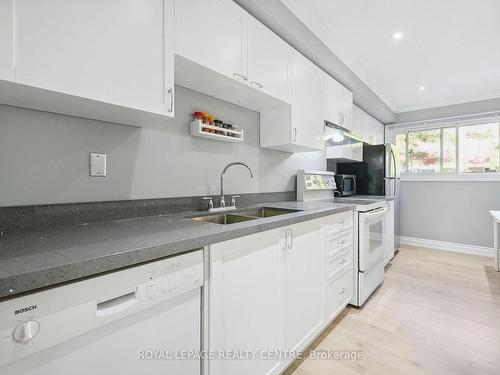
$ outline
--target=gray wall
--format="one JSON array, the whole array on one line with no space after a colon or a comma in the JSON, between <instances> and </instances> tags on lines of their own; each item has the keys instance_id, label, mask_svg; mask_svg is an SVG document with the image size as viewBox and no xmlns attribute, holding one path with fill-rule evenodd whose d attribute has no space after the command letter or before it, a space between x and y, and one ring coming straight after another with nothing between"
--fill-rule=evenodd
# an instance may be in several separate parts
<instances>
[{"instance_id":1,"label":"gray wall","mask_svg":"<svg viewBox=\"0 0 500 375\"><path fill-rule=\"evenodd\" d=\"M493 247L493 225L487 210L500 209L500 182L426 182L402 181L401 186L401 235L405 236L489 247Z\"/></svg>"},{"instance_id":2,"label":"gray wall","mask_svg":"<svg viewBox=\"0 0 500 375\"><path fill-rule=\"evenodd\" d=\"M323 152L291 154L259 148L259 113L180 87L176 87L176 119L163 121L146 128L137 128L0 105L0 206L172 197L214 194L218 193L220 170L229 162L239 160L247 162L254 167L257 176L251 180L245 168L237 167L227 173L227 193L244 193L290 191L295 189L294 173L301 168L326 169L326 162ZM189 136L189 123L194 110L201 110L213 113L222 119L245 129L245 141L240 144L218 142ZM88 152L107 152L108 176L104 178L88 177Z\"/></svg>"},{"instance_id":3,"label":"gray wall","mask_svg":"<svg viewBox=\"0 0 500 375\"><path fill-rule=\"evenodd\" d=\"M363 82L308 28L279 0L265 0L260 1L250 0L233 0L253 16L260 21L317 65L353 92L354 103L383 123L391 123L395 121L394 112Z\"/></svg>"}]
</instances>

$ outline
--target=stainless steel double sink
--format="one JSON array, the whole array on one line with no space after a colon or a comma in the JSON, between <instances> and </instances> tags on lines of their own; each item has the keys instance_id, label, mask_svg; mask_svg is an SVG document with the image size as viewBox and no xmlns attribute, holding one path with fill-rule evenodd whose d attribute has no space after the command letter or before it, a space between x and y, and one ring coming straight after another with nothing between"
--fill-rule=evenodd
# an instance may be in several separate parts
<instances>
[{"instance_id":1,"label":"stainless steel double sink","mask_svg":"<svg viewBox=\"0 0 500 375\"><path fill-rule=\"evenodd\" d=\"M222 213L209 214L191 217L193 220L202 221L225 225L263 218L276 216L301 211L296 209L290 209L267 207L258 207L256 208L251 208L238 210L231 213L228 212Z\"/></svg>"}]
</instances>

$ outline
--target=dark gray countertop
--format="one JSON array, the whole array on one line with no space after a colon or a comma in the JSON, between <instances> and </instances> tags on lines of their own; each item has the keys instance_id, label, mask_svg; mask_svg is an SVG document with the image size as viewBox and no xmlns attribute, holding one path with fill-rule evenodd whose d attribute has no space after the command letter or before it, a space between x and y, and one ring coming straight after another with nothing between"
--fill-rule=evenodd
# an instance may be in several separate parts
<instances>
[{"instance_id":1,"label":"dark gray countertop","mask_svg":"<svg viewBox=\"0 0 500 375\"><path fill-rule=\"evenodd\" d=\"M186 218L190 213L119 220L68 226L59 226L11 233L0 236L0 298L11 296L58 284L181 253L222 241L354 209L354 205L315 201L310 202L287 202L267 204L264 206L304 210L274 217L264 218L228 225L223 225L198 221Z\"/></svg>"}]
</instances>

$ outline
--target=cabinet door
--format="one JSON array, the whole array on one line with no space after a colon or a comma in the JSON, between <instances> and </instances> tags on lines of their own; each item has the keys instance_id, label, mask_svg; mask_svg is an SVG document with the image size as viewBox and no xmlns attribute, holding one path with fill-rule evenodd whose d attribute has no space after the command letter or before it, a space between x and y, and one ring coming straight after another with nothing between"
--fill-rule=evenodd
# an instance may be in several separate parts
<instances>
[{"instance_id":1,"label":"cabinet door","mask_svg":"<svg viewBox=\"0 0 500 375\"><path fill-rule=\"evenodd\" d=\"M352 130L353 126L353 112L352 93L346 88L326 73L324 74L325 80L325 120L342 127L348 130Z\"/></svg>"},{"instance_id":2,"label":"cabinet door","mask_svg":"<svg viewBox=\"0 0 500 375\"><path fill-rule=\"evenodd\" d=\"M363 138L363 134L364 120L362 110L358 107L354 105L353 108L352 132L352 134L361 138Z\"/></svg>"},{"instance_id":3,"label":"cabinet door","mask_svg":"<svg viewBox=\"0 0 500 375\"><path fill-rule=\"evenodd\" d=\"M246 32L247 14L236 4L231 0L176 0L175 5L175 52L188 59L213 70L241 81L247 84L246 59Z\"/></svg>"},{"instance_id":4,"label":"cabinet door","mask_svg":"<svg viewBox=\"0 0 500 375\"><path fill-rule=\"evenodd\" d=\"M103 0L59 0L43 1L17 0L15 20L16 24L16 81L20 83L82 97L158 113L166 113L166 84L172 87L171 82L165 82L164 67L174 57L165 55L165 40L174 36L164 34L164 28L170 28L173 18L165 21L166 14L163 0ZM172 65L166 69L174 69Z\"/></svg>"},{"instance_id":5,"label":"cabinet door","mask_svg":"<svg viewBox=\"0 0 500 375\"><path fill-rule=\"evenodd\" d=\"M291 117L292 125L292 143L310 150L323 150L324 146L324 117L323 113L324 107L324 87L323 72L314 64L298 52L294 50L292 64L292 102L291 109L292 113Z\"/></svg>"},{"instance_id":6,"label":"cabinet door","mask_svg":"<svg viewBox=\"0 0 500 375\"><path fill-rule=\"evenodd\" d=\"M375 130L376 128L375 135L375 144L384 144L384 125L381 123L377 121L375 123Z\"/></svg>"},{"instance_id":7,"label":"cabinet door","mask_svg":"<svg viewBox=\"0 0 500 375\"><path fill-rule=\"evenodd\" d=\"M323 243L322 226L320 221L314 220L291 226L292 240L286 255L286 350L303 350L320 330L324 320L323 311Z\"/></svg>"},{"instance_id":8,"label":"cabinet door","mask_svg":"<svg viewBox=\"0 0 500 375\"><path fill-rule=\"evenodd\" d=\"M285 102L291 103L291 84L290 79L292 59L292 47L285 42L270 30L252 17L248 16L248 81L249 85Z\"/></svg>"},{"instance_id":9,"label":"cabinet door","mask_svg":"<svg viewBox=\"0 0 500 375\"><path fill-rule=\"evenodd\" d=\"M13 0L0 0L0 79L9 80L13 80L13 14Z\"/></svg>"},{"instance_id":10,"label":"cabinet door","mask_svg":"<svg viewBox=\"0 0 500 375\"><path fill-rule=\"evenodd\" d=\"M341 107L340 111L342 114L342 118L343 124L339 125L348 130L353 131L353 97L352 92L345 87L340 84L339 91L340 98L339 100Z\"/></svg>"},{"instance_id":11,"label":"cabinet door","mask_svg":"<svg viewBox=\"0 0 500 375\"><path fill-rule=\"evenodd\" d=\"M209 316L210 336L209 340L210 350L220 351L249 350L264 350L277 351L284 350L284 326L283 322L284 308L284 266L283 250L279 247L284 243L281 239L282 229L276 229L216 244L210 246L210 312ZM220 375L246 374L250 375L275 373L281 363L278 359L263 360L258 358L251 360L210 360L210 373Z\"/></svg>"}]
</instances>

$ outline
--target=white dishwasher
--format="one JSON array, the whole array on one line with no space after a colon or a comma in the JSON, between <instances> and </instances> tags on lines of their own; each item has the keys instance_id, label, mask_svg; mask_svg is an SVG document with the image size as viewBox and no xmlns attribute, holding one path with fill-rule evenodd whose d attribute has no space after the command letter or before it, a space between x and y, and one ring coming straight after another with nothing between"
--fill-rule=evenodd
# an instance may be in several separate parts
<instances>
[{"instance_id":1,"label":"white dishwasher","mask_svg":"<svg viewBox=\"0 0 500 375\"><path fill-rule=\"evenodd\" d=\"M157 375L200 375L200 360L189 356L191 352L200 350L201 340L201 287L203 283L203 255L201 249L186 254L141 265L7 300L0 303L0 375L73 375L130 374Z\"/></svg>"}]
</instances>

